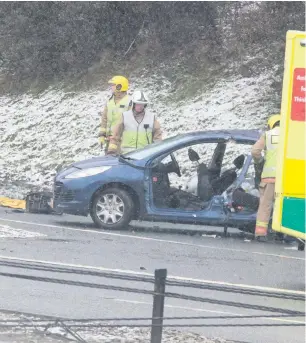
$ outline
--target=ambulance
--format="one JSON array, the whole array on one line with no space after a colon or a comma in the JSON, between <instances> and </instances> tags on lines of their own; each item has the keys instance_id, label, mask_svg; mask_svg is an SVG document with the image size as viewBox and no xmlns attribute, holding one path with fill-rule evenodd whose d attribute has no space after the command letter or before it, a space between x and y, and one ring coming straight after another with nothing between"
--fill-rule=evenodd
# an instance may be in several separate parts
<instances>
[{"instance_id":1,"label":"ambulance","mask_svg":"<svg viewBox=\"0 0 306 343\"><path fill-rule=\"evenodd\" d=\"M277 163L277 170L275 188L275 202L273 215L272 230L295 237L299 240L299 250L304 250L305 244L305 233L306 205L305 192L306 165L305 161L306 155L306 123L305 116L306 94L306 75L305 71L306 51L306 32L296 31L288 31L286 37L285 62L282 94L281 115L280 136Z\"/></svg>"}]
</instances>

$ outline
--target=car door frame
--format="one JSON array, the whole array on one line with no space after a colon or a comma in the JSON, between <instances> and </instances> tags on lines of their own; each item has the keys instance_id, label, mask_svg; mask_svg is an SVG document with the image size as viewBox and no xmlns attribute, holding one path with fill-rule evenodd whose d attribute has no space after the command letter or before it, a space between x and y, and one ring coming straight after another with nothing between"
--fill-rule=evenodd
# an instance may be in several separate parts
<instances>
[{"instance_id":1,"label":"car door frame","mask_svg":"<svg viewBox=\"0 0 306 343\"><path fill-rule=\"evenodd\" d=\"M191 140L174 146L166 151L163 151L149 159L146 164L145 177L144 184L147 218L157 221L189 223L201 225L213 225L224 226L227 216L224 207L224 200L222 196L218 195L213 197L210 201L210 205L203 210L198 211L194 211L166 208L157 208L154 204L153 200L152 177L152 172L151 163L159 157L165 155L165 157L171 153L181 149L200 144L219 143L223 143L227 144L231 137L207 137L200 139Z\"/></svg>"}]
</instances>

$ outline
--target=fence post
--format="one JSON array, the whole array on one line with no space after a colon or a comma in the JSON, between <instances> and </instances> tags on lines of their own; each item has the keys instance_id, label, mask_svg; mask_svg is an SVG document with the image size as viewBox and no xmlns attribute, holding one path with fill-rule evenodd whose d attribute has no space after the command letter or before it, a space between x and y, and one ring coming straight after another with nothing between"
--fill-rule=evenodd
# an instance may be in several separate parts
<instances>
[{"instance_id":1,"label":"fence post","mask_svg":"<svg viewBox=\"0 0 306 343\"><path fill-rule=\"evenodd\" d=\"M164 308L164 298L166 282L167 273L167 269L159 269L155 271L155 281L154 290L155 294L153 300L153 309L151 335L151 343L161 343L162 341L163 320Z\"/></svg>"}]
</instances>

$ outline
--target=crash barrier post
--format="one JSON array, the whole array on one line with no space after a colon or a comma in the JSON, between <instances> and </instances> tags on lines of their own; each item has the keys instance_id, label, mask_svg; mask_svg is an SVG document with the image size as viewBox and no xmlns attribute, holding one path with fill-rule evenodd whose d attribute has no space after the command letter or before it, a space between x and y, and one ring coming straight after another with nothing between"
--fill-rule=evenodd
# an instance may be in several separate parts
<instances>
[{"instance_id":1,"label":"crash barrier post","mask_svg":"<svg viewBox=\"0 0 306 343\"><path fill-rule=\"evenodd\" d=\"M164 310L165 288L166 284L167 270L165 269L159 269L155 271L155 280L154 287L153 306L152 323L151 334L151 343L161 343L162 341L163 318Z\"/></svg>"}]
</instances>

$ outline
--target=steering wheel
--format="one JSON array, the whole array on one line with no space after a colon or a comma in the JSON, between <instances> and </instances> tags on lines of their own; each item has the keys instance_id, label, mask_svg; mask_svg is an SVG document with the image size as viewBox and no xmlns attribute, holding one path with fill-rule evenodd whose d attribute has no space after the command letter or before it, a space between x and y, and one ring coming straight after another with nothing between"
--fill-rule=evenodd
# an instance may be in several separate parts
<instances>
[{"instance_id":1,"label":"steering wheel","mask_svg":"<svg viewBox=\"0 0 306 343\"><path fill-rule=\"evenodd\" d=\"M173 165L174 170L172 171L175 173L180 177L181 177L181 174L179 165L173 153L170 154L170 155Z\"/></svg>"}]
</instances>

